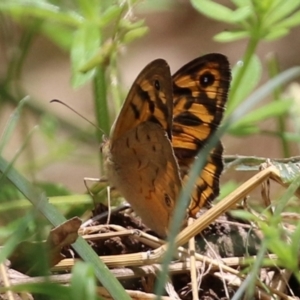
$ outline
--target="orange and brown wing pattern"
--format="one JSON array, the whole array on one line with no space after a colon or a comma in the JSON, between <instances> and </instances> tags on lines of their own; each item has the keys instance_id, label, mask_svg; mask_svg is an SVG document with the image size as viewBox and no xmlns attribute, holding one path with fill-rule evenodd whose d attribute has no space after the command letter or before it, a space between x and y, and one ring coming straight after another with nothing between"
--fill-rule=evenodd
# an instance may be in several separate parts
<instances>
[{"instance_id":1,"label":"orange and brown wing pattern","mask_svg":"<svg viewBox=\"0 0 300 300\"><path fill-rule=\"evenodd\" d=\"M201 148L205 146L209 138L217 129L222 119L227 98L231 77L229 62L225 56L220 54L208 54L192 61L183 67L173 75L173 97L174 101L173 114L172 143L180 168L183 181L187 180L187 175L191 164L197 159L196 155ZM196 183L189 208L190 215L195 216L201 207L213 200L219 193L219 178L223 168L222 154L224 150L220 142L211 152L208 158L205 166Z\"/></svg>"},{"instance_id":2,"label":"orange and brown wing pattern","mask_svg":"<svg viewBox=\"0 0 300 300\"><path fill-rule=\"evenodd\" d=\"M119 116L123 116L117 118L111 130L111 138L112 142L123 136L128 131L134 128L143 122L148 121L159 124L166 131L169 138L171 141L172 112L173 104L168 100L172 99L172 81L169 66L165 60L161 59L157 59L148 64L140 73L134 82L122 107Z\"/></svg>"}]
</instances>

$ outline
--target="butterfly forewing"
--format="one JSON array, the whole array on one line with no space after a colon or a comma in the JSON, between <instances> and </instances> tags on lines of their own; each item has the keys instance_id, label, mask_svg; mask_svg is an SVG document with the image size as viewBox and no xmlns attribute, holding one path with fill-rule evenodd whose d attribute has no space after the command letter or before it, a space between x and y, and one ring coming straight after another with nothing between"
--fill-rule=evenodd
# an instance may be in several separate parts
<instances>
[{"instance_id":1,"label":"butterfly forewing","mask_svg":"<svg viewBox=\"0 0 300 300\"><path fill-rule=\"evenodd\" d=\"M199 150L206 144L208 139L215 131L218 127L222 119L226 102L231 77L229 64L227 58L220 54L208 54L192 61L184 66L173 75L173 95L174 99L173 116L172 142L175 154L178 160L182 177L185 182L191 163L193 163ZM192 196L189 212L193 216L198 212L201 207L216 197L219 193L219 178L223 168L223 163L222 158L223 148L220 142L212 151L202 172L197 179Z\"/></svg>"},{"instance_id":2,"label":"butterfly forewing","mask_svg":"<svg viewBox=\"0 0 300 300\"><path fill-rule=\"evenodd\" d=\"M137 126L144 121L150 121L159 124L167 133L170 140L171 138L172 114L173 103L170 103L172 96L172 81L169 66L165 60L161 59L157 59L150 63L143 69L134 82L122 107L119 115L124 117L116 119L115 123L112 128L111 135L111 140L115 140L119 138L127 131Z\"/></svg>"},{"instance_id":3,"label":"butterfly forewing","mask_svg":"<svg viewBox=\"0 0 300 300\"><path fill-rule=\"evenodd\" d=\"M163 238L167 235L169 223L181 186L181 179L178 166L170 140L171 136L173 108L172 80L168 64L163 60L159 59L154 61L144 68L133 84L112 130L111 137L102 147L107 169L107 175L110 182L131 205L137 214L141 217L143 222Z\"/></svg>"}]
</instances>

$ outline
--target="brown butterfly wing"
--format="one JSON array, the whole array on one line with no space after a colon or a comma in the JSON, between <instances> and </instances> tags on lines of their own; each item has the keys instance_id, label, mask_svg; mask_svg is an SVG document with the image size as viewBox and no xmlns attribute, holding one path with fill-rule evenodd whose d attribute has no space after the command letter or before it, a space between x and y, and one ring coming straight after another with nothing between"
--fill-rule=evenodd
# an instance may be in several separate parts
<instances>
[{"instance_id":1,"label":"brown butterfly wing","mask_svg":"<svg viewBox=\"0 0 300 300\"><path fill-rule=\"evenodd\" d=\"M168 64L163 60L155 60L142 71L134 83L125 101L112 131L111 139L105 142L102 148L105 158L108 178L110 182L131 205L134 210L142 219L144 223L162 237L166 237L168 227L181 186L181 181L178 165L171 144L171 134L173 110L172 80Z\"/></svg>"},{"instance_id":2,"label":"brown butterfly wing","mask_svg":"<svg viewBox=\"0 0 300 300\"><path fill-rule=\"evenodd\" d=\"M142 122L149 121L159 124L166 132L171 141L172 113L172 102L170 102L172 98L172 88L170 70L169 66L165 60L161 59L157 59L148 64L140 73L134 82L122 107L119 116L123 116L116 119L115 123L112 127L111 134L111 140L113 141L119 138L127 131L137 126Z\"/></svg>"},{"instance_id":3,"label":"brown butterfly wing","mask_svg":"<svg viewBox=\"0 0 300 300\"><path fill-rule=\"evenodd\" d=\"M113 185L130 204L134 210L141 218L144 223L162 237L167 235L169 223L174 211L176 201L181 188L181 179L179 173L179 168L170 141L167 137L166 133L159 124L147 121L128 131L116 141L111 149L111 162L113 162L113 166L107 168L108 172L107 175Z\"/></svg>"},{"instance_id":4,"label":"brown butterfly wing","mask_svg":"<svg viewBox=\"0 0 300 300\"><path fill-rule=\"evenodd\" d=\"M208 54L192 61L184 66L173 75L173 92L174 98L173 117L172 142L175 154L178 160L183 181L187 180L187 176L190 166L194 161L199 150L206 145L208 139L217 129L222 119L227 98L231 77L230 69L228 61L224 55L218 54ZM194 217L201 207L219 195L219 178L223 168L223 163L222 158L223 148L220 142L211 152L208 158L205 166L196 182L196 186L192 194L192 200L189 207L189 212Z\"/></svg>"}]
</instances>

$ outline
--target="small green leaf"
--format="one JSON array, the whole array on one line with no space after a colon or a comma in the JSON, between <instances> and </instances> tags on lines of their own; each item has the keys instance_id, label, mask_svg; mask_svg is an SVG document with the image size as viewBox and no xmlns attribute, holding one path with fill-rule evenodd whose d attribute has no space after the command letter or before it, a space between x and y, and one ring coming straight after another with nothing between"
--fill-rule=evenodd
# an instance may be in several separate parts
<instances>
[{"instance_id":1,"label":"small green leaf","mask_svg":"<svg viewBox=\"0 0 300 300\"><path fill-rule=\"evenodd\" d=\"M291 247L292 256L296 262L298 262L298 259L297 259L299 251L300 243L299 245L300 235L300 224L298 224L294 232L292 233L291 238L291 243L290 247ZM296 263L297 264L298 266L298 263Z\"/></svg>"},{"instance_id":2,"label":"small green leaf","mask_svg":"<svg viewBox=\"0 0 300 300\"><path fill-rule=\"evenodd\" d=\"M12 224L10 225L15 227L14 228L13 232L10 236L5 242L4 246L2 248L1 246L0 259L0 263L3 263L13 252L19 243L27 238L28 238L31 233L29 233L28 226L32 221L33 216L31 213L27 213L25 216L15 221L13 225Z\"/></svg>"},{"instance_id":3,"label":"small green leaf","mask_svg":"<svg viewBox=\"0 0 300 300\"><path fill-rule=\"evenodd\" d=\"M271 41L281 38L289 33L289 30L283 27L281 28L273 28L268 34L264 36L264 39L268 41Z\"/></svg>"},{"instance_id":4,"label":"small green leaf","mask_svg":"<svg viewBox=\"0 0 300 300\"><path fill-rule=\"evenodd\" d=\"M122 30L127 31L139 28L140 27L144 26L145 21L144 20L140 20L135 22L131 22L130 20L126 19L121 19L119 23L119 28Z\"/></svg>"},{"instance_id":5,"label":"small green leaf","mask_svg":"<svg viewBox=\"0 0 300 300\"><path fill-rule=\"evenodd\" d=\"M99 49L100 45L100 33L98 29L94 23L86 22L75 32L73 40L71 52L72 72L72 87L78 87L82 85L94 77L95 73L95 69L90 70L90 71L83 74L79 71L82 66L92 57L96 54Z\"/></svg>"},{"instance_id":6,"label":"small green leaf","mask_svg":"<svg viewBox=\"0 0 300 300\"><path fill-rule=\"evenodd\" d=\"M247 38L250 36L248 32L246 31L224 31L214 36L213 39L214 40L218 42L230 42L238 40L245 38Z\"/></svg>"},{"instance_id":7,"label":"small green leaf","mask_svg":"<svg viewBox=\"0 0 300 300\"><path fill-rule=\"evenodd\" d=\"M249 212L244 210L232 210L230 213L233 217L244 220L249 221L256 221L259 219L256 216Z\"/></svg>"},{"instance_id":8,"label":"small green leaf","mask_svg":"<svg viewBox=\"0 0 300 300\"><path fill-rule=\"evenodd\" d=\"M210 0L191 0L191 3L193 7L201 13L208 17L218 21L221 21L227 23L235 23L232 19L232 15L233 11L225 6Z\"/></svg>"},{"instance_id":9,"label":"small green leaf","mask_svg":"<svg viewBox=\"0 0 300 300\"><path fill-rule=\"evenodd\" d=\"M262 68L260 60L257 55L253 55L244 74L239 86L236 90L235 94L230 98L227 107L227 114L233 111L237 106L239 104L252 92L257 85L261 78L262 72ZM235 81L239 73L239 69L243 68L243 62L239 61L233 68L232 73L233 80L231 81L233 86Z\"/></svg>"},{"instance_id":10,"label":"small green leaf","mask_svg":"<svg viewBox=\"0 0 300 300\"><path fill-rule=\"evenodd\" d=\"M145 27L142 27L128 31L124 36L123 38L123 42L124 44L128 44L133 41L137 39L142 37L148 33L149 29L150 28L143 26Z\"/></svg>"},{"instance_id":11,"label":"small green leaf","mask_svg":"<svg viewBox=\"0 0 300 300\"><path fill-rule=\"evenodd\" d=\"M231 0L231 2L235 4L238 7L251 7L252 5L251 0Z\"/></svg>"},{"instance_id":12,"label":"small green leaf","mask_svg":"<svg viewBox=\"0 0 300 300\"><path fill-rule=\"evenodd\" d=\"M106 26L118 18L121 14L123 10L123 7L121 6L120 6L115 5L111 6L102 13L100 17L100 22L99 26L101 27L105 27Z\"/></svg>"},{"instance_id":13,"label":"small green leaf","mask_svg":"<svg viewBox=\"0 0 300 300\"><path fill-rule=\"evenodd\" d=\"M8 142L13 133L16 126L20 117L20 115L25 104L28 100L30 98L26 97L24 99L20 100L20 101L17 107L11 115L10 118L6 124L5 128L4 128L3 132L0 133L0 156L5 146Z\"/></svg>"},{"instance_id":14,"label":"small green leaf","mask_svg":"<svg viewBox=\"0 0 300 300\"><path fill-rule=\"evenodd\" d=\"M71 28L58 23L43 22L41 25L40 29L42 33L46 36L53 42L62 49L68 51L70 50L72 42L73 34L73 29L71 29Z\"/></svg>"},{"instance_id":15,"label":"small green leaf","mask_svg":"<svg viewBox=\"0 0 300 300\"><path fill-rule=\"evenodd\" d=\"M232 21L235 23L241 22L247 19L252 13L251 7L247 6L246 6L239 8L232 12Z\"/></svg>"},{"instance_id":16,"label":"small green leaf","mask_svg":"<svg viewBox=\"0 0 300 300\"><path fill-rule=\"evenodd\" d=\"M297 11L296 13L285 19L278 23L277 24L276 26L281 27L288 28L298 26L300 23L300 11Z\"/></svg>"},{"instance_id":17,"label":"small green leaf","mask_svg":"<svg viewBox=\"0 0 300 300\"><path fill-rule=\"evenodd\" d=\"M96 54L92 56L87 60L85 64L82 65L79 70L82 73L86 73L92 70L98 66L100 66L106 63L107 60L110 56L114 49L115 49L116 45L112 40L108 40L97 52Z\"/></svg>"},{"instance_id":18,"label":"small green leaf","mask_svg":"<svg viewBox=\"0 0 300 300\"><path fill-rule=\"evenodd\" d=\"M286 17L290 14L300 6L300 1L298 0L287 0L283 1L278 1L277 5L271 9L265 17L264 24L265 27L272 28L272 25Z\"/></svg>"}]
</instances>

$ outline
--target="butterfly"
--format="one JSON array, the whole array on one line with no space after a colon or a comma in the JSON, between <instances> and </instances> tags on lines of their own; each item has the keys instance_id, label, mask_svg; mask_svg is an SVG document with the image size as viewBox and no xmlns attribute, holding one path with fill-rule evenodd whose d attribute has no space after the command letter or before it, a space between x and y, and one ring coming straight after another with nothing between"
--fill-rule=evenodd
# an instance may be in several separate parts
<instances>
[{"instance_id":1,"label":"butterfly","mask_svg":"<svg viewBox=\"0 0 300 300\"><path fill-rule=\"evenodd\" d=\"M102 148L109 182L129 203L145 224L162 237L166 237L176 202L183 183L187 178L190 165L197 159L196 155L217 128L222 118L230 81L230 69L226 56L219 54L210 54L193 60L171 76L169 65L162 59L154 60L143 69L134 82L112 127L109 140L104 141ZM188 211L193 217L201 207L218 195L219 191L219 176L223 169L222 156L223 149L221 143L212 150L207 162L195 185Z\"/></svg>"},{"instance_id":2,"label":"butterfly","mask_svg":"<svg viewBox=\"0 0 300 300\"><path fill-rule=\"evenodd\" d=\"M183 182L187 180L188 173L191 165L197 157L197 153L205 146L208 140L214 133L218 127L223 117L226 102L231 79L230 65L225 55L212 53L195 59L182 67L172 76L173 84L173 99L174 103L173 112L172 141L173 148L180 167L180 171ZM223 159L222 161L223 147L220 141L216 147L212 149L205 165L195 184L191 197L191 201L188 210L189 215L195 217L200 208L208 204L219 195L219 179L223 169Z\"/></svg>"}]
</instances>

